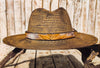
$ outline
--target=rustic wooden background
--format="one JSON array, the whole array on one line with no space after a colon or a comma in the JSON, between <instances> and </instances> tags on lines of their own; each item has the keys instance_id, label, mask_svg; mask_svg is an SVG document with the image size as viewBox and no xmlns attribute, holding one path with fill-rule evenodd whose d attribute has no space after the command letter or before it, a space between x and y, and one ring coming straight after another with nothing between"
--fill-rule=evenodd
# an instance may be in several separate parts
<instances>
[{"instance_id":1,"label":"rustic wooden background","mask_svg":"<svg viewBox=\"0 0 100 68\"><path fill-rule=\"evenodd\" d=\"M43 8L48 9L46 10L50 10L50 0L0 0L0 62L4 57L5 56L6 56L8 52L9 52L13 49L15 48L13 47L8 46L4 44L3 45L2 39L7 36L18 34L25 33L25 32L27 29L30 16L31 12L35 9L37 8L41 8L43 4ZM97 37L98 39L98 43L100 43L100 0L52 0L51 11L52 9L52 11L58 8L58 6L61 7L65 8L67 10L70 17L73 28L75 28L77 31L93 35ZM28 50L25 55L20 56L20 58L18 62L24 59L26 59L30 58L30 59L36 57L34 56L35 50ZM42 49L42 51L42 56L45 51L45 55L49 55L57 52L58 53L68 52L68 50L61 52L63 51L59 50L55 50L57 51L54 50L50 52L49 50L43 51ZM38 51L39 52L41 52L40 50L37 50L37 57L41 55L41 53L39 53L39 55L38 55ZM24 65L26 64L22 65L19 67L15 67L17 68L21 68L21 66L26 66ZM78 50L69 50L70 51L75 51L75 52ZM26 68L28 68L27 65ZM49 53L46 53L47 52ZM33 57L32 56L33 54ZM31 58L30 57L31 55Z\"/></svg>"}]
</instances>

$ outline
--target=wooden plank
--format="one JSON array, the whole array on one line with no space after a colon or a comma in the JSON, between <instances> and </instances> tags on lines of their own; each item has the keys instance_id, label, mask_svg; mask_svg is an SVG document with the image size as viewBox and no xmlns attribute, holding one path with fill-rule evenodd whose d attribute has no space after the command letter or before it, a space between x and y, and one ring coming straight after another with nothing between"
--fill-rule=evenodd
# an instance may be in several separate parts
<instances>
[{"instance_id":1,"label":"wooden plank","mask_svg":"<svg viewBox=\"0 0 100 68\"><path fill-rule=\"evenodd\" d=\"M14 67L16 68L34 68L35 60L35 52L37 51L33 50L27 50L26 53L22 54L19 58L18 63L16 64L19 64Z\"/></svg>"},{"instance_id":2,"label":"wooden plank","mask_svg":"<svg viewBox=\"0 0 100 68\"><path fill-rule=\"evenodd\" d=\"M43 0L43 8L48 9L46 10L50 10L49 6L50 8L50 0Z\"/></svg>"},{"instance_id":3,"label":"wooden plank","mask_svg":"<svg viewBox=\"0 0 100 68\"><path fill-rule=\"evenodd\" d=\"M88 16L89 4L89 0L83 0L82 5L82 10L81 15L82 13L81 18L82 30L82 32L87 33L88 25L87 27L88 20Z\"/></svg>"},{"instance_id":4,"label":"wooden plank","mask_svg":"<svg viewBox=\"0 0 100 68\"><path fill-rule=\"evenodd\" d=\"M55 65L55 68L65 68L65 65L69 65L67 63L70 63L70 62L68 62L68 58L67 61L66 61L64 56L66 55L65 50L51 50L51 53L53 57L53 60ZM72 68L75 68L72 66ZM67 63L66 62L67 62ZM64 66L64 67L63 66Z\"/></svg>"},{"instance_id":5,"label":"wooden plank","mask_svg":"<svg viewBox=\"0 0 100 68\"><path fill-rule=\"evenodd\" d=\"M15 48L9 46L5 44L1 44L0 47L0 61L11 51Z\"/></svg>"},{"instance_id":6,"label":"wooden plank","mask_svg":"<svg viewBox=\"0 0 100 68\"><path fill-rule=\"evenodd\" d=\"M51 12L52 11L58 8L58 0L52 0L51 8Z\"/></svg>"},{"instance_id":7,"label":"wooden plank","mask_svg":"<svg viewBox=\"0 0 100 68\"><path fill-rule=\"evenodd\" d=\"M5 0L0 0L0 60L1 62L3 58L4 60L4 58L13 48L4 44L3 45L2 39L3 41L3 38L7 36L7 29L6 16L6 4ZM10 18L9 17L9 19L10 19ZM14 23L14 22L13 21L13 23Z\"/></svg>"},{"instance_id":8,"label":"wooden plank","mask_svg":"<svg viewBox=\"0 0 100 68\"><path fill-rule=\"evenodd\" d=\"M65 58L66 53L65 52L64 50L52 50L51 53L53 57L54 63L56 68L66 68L66 66L69 68L74 68L72 64L71 63L68 58ZM72 65L69 65L70 64Z\"/></svg>"},{"instance_id":9,"label":"wooden plank","mask_svg":"<svg viewBox=\"0 0 100 68\"><path fill-rule=\"evenodd\" d=\"M6 11L5 0L0 0L0 43L2 43L2 39L7 36L7 28L6 25L7 27L6 20Z\"/></svg>"},{"instance_id":10,"label":"wooden plank","mask_svg":"<svg viewBox=\"0 0 100 68\"><path fill-rule=\"evenodd\" d=\"M83 64L81 54L81 52L76 49L71 49L64 51L67 53L65 54L72 55L82 64Z\"/></svg>"},{"instance_id":11,"label":"wooden plank","mask_svg":"<svg viewBox=\"0 0 100 68\"><path fill-rule=\"evenodd\" d=\"M82 4L81 0L75 0L75 4L74 7L75 5L74 10L74 15L73 26L77 31L81 32L81 22L80 24L81 20L81 2Z\"/></svg>"},{"instance_id":12,"label":"wooden plank","mask_svg":"<svg viewBox=\"0 0 100 68\"><path fill-rule=\"evenodd\" d=\"M63 7L65 10L67 6L66 5L66 0L57 0L59 1L58 5L59 3L59 7Z\"/></svg>"},{"instance_id":13,"label":"wooden plank","mask_svg":"<svg viewBox=\"0 0 100 68\"><path fill-rule=\"evenodd\" d=\"M25 0L21 0L21 12L22 18L21 16L22 22L22 33L25 33Z\"/></svg>"},{"instance_id":14,"label":"wooden plank","mask_svg":"<svg viewBox=\"0 0 100 68\"><path fill-rule=\"evenodd\" d=\"M25 27L26 25L25 31L27 31L28 27L29 20L31 13L34 9L42 7L42 0L25 0L25 17L26 15L25 22Z\"/></svg>"},{"instance_id":15,"label":"wooden plank","mask_svg":"<svg viewBox=\"0 0 100 68\"><path fill-rule=\"evenodd\" d=\"M83 66L73 55L68 55L67 57L71 62L74 67L75 68L84 68L84 64Z\"/></svg>"},{"instance_id":16,"label":"wooden plank","mask_svg":"<svg viewBox=\"0 0 100 68\"><path fill-rule=\"evenodd\" d=\"M29 20L32 10L32 5L31 4L32 0L25 0L25 25L26 27L25 29L27 32Z\"/></svg>"},{"instance_id":17,"label":"wooden plank","mask_svg":"<svg viewBox=\"0 0 100 68\"><path fill-rule=\"evenodd\" d=\"M89 0L89 11L88 22L87 27L88 25L88 31L87 29L88 34L90 34L94 35L95 33L95 10L96 4L96 0L90 0L92 1Z\"/></svg>"},{"instance_id":18,"label":"wooden plank","mask_svg":"<svg viewBox=\"0 0 100 68\"><path fill-rule=\"evenodd\" d=\"M45 56L49 56L51 54L50 51L51 50L37 50L37 54L36 58L42 57Z\"/></svg>"},{"instance_id":19,"label":"wooden plank","mask_svg":"<svg viewBox=\"0 0 100 68\"><path fill-rule=\"evenodd\" d=\"M74 17L74 8L75 0L66 0L66 4L68 13L71 21L72 27L74 26L74 21L73 23Z\"/></svg>"},{"instance_id":20,"label":"wooden plank","mask_svg":"<svg viewBox=\"0 0 100 68\"><path fill-rule=\"evenodd\" d=\"M74 64L78 65L78 67L83 68L81 67L82 66L82 63L81 62L83 62L81 61L81 55L78 54L78 53L76 52L77 50L52 50L51 53L52 54L56 68L76 68L73 66L72 62L75 62L78 61L77 63ZM73 60L72 61L69 59L69 57L73 58ZM80 61L79 60L80 60ZM81 61L81 62L80 61Z\"/></svg>"},{"instance_id":21,"label":"wooden plank","mask_svg":"<svg viewBox=\"0 0 100 68\"><path fill-rule=\"evenodd\" d=\"M20 57L16 58L16 59L13 64L7 66L4 67L6 68L15 68L16 65L13 65L16 64L18 62L19 58ZM7 64L10 63L13 58L7 62Z\"/></svg>"},{"instance_id":22,"label":"wooden plank","mask_svg":"<svg viewBox=\"0 0 100 68\"><path fill-rule=\"evenodd\" d=\"M48 50L37 50L36 65L36 68L54 68L54 65L52 60L52 56L50 55L50 51Z\"/></svg>"},{"instance_id":23,"label":"wooden plank","mask_svg":"<svg viewBox=\"0 0 100 68\"><path fill-rule=\"evenodd\" d=\"M33 12L34 9L34 0L32 0L31 3L31 8Z\"/></svg>"},{"instance_id":24,"label":"wooden plank","mask_svg":"<svg viewBox=\"0 0 100 68\"><path fill-rule=\"evenodd\" d=\"M41 8L42 6L42 0L35 0L31 1L34 2L32 4L33 10L37 8Z\"/></svg>"},{"instance_id":25,"label":"wooden plank","mask_svg":"<svg viewBox=\"0 0 100 68\"><path fill-rule=\"evenodd\" d=\"M8 56L6 55L14 49L14 48L9 46L5 44L1 44L3 45L0 45L1 46L0 49L0 61L2 61L3 60L5 56ZM8 68L14 68L14 66L10 67L5 67Z\"/></svg>"},{"instance_id":26,"label":"wooden plank","mask_svg":"<svg viewBox=\"0 0 100 68\"><path fill-rule=\"evenodd\" d=\"M14 15L14 0L6 0L6 4L7 14L7 27L8 35L7 33L8 37L10 35L14 35L15 33L15 28Z\"/></svg>"},{"instance_id":27,"label":"wooden plank","mask_svg":"<svg viewBox=\"0 0 100 68\"><path fill-rule=\"evenodd\" d=\"M14 10L15 22L15 33L17 34L21 34L22 32L22 22L21 18L22 20L21 15L21 0L14 0Z\"/></svg>"},{"instance_id":28,"label":"wooden plank","mask_svg":"<svg viewBox=\"0 0 100 68\"><path fill-rule=\"evenodd\" d=\"M51 50L51 54L54 55L52 54L57 54L68 55L68 54L64 52L67 50Z\"/></svg>"},{"instance_id":29,"label":"wooden plank","mask_svg":"<svg viewBox=\"0 0 100 68\"><path fill-rule=\"evenodd\" d=\"M95 28L95 35L98 39L98 43L100 44L100 0L97 0L97 4L96 11L96 20L95 25L96 23Z\"/></svg>"}]
</instances>

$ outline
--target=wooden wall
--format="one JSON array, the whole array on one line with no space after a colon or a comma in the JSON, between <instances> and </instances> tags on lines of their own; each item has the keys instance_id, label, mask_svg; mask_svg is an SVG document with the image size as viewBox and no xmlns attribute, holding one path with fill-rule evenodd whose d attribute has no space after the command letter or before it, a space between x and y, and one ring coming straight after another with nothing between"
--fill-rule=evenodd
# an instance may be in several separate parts
<instances>
[{"instance_id":1,"label":"wooden wall","mask_svg":"<svg viewBox=\"0 0 100 68\"><path fill-rule=\"evenodd\" d=\"M3 45L2 39L7 36L18 34L24 33L27 29L29 21L30 15L33 10L37 8L41 8L43 4L43 8L48 9L46 10L50 10L50 0L0 0L0 60L2 60L7 53L13 49L13 47L8 46L4 44ZM58 6L60 7L64 7L68 12L70 17L73 28L74 28L80 32L81 32L93 35L97 37L98 37L99 41L97 42L100 43L100 0L52 0L51 9L52 11L58 8ZM29 53L31 53L30 51ZM34 50L33 51L34 53Z\"/></svg>"}]
</instances>

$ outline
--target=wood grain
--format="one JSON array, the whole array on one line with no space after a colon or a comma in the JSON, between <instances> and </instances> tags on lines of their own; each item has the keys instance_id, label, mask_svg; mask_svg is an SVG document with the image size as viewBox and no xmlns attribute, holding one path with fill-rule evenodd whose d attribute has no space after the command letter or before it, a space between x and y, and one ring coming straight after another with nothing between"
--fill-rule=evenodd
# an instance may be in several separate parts
<instances>
[{"instance_id":1,"label":"wood grain","mask_svg":"<svg viewBox=\"0 0 100 68\"><path fill-rule=\"evenodd\" d=\"M7 46L7 45L3 44L2 39L5 37L9 34L10 27L9 30L7 28L8 26L7 26L7 23L9 26L12 25L11 23L14 23L14 22L10 22L10 21L13 21L11 20L12 14L11 12L13 12L13 11L11 11L11 8L8 8L11 5L7 6L7 9L8 11L6 11L6 6L8 3L6 4L6 1L5 0L0 0L0 38L1 40L0 40L0 61L2 61L2 60L13 48L9 46ZM7 20L7 16L9 17ZM12 33L12 35L14 30L10 34ZM11 0L9 0L11 2ZM6 16L6 14L8 15ZM10 20L8 21L8 19ZM13 28L13 26L11 28ZM8 13L10 13L8 14ZM13 25L15 25L13 24ZM11 11L11 12L10 11ZM11 15L10 15L11 14ZM14 15L14 14L13 14ZM8 31L7 30L8 30ZM8 34L7 33L8 33Z\"/></svg>"},{"instance_id":2,"label":"wood grain","mask_svg":"<svg viewBox=\"0 0 100 68\"><path fill-rule=\"evenodd\" d=\"M58 0L52 0L51 8L51 12L52 11L58 8Z\"/></svg>"},{"instance_id":3,"label":"wood grain","mask_svg":"<svg viewBox=\"0 0 100 68\"><path fill-rule=\"evenodd\" d=\"M87 25L88 27L87 33L90 34L94 35L95 33L95 10L96 4L96 0L90 0L92 1L89 0L89 10L88 14L89 12L88 18L89 16L88 21Z\"/></svg>"},{"instance_id":4,"label":"wood grain","mask_svg":"<svg viewBox=\"0 0 100 68\"><path fill-rule=\"evenodd\" d=\"M89 4L89 0L84 0L82 3L82 11L81 20L82 28L82 32L87 33L88 25L87 26L88 20L88 16Z\"/></svg>"},{"instance_id":5,"label":"wood grain","mask_svg":"<svg viewBox=\"0 0 100 68\"><path fill-rule=\"evenodd\" d=\"M6 18L6 9L5 4L6 6L5 0L0 0L0 43L2 43L2 39L7 36L7 30L6 25L7 27Z\"/></svg>"},{"instance_id":6,"label":"wood grain","mask_svg":"<svg viewBox=\"0 0 100 68\"><path fill-rule=\"evenodd\" d=\"M40 8L42 7L42 0L33 0L32 6L33 4L33 9Z\"/></svg>"},{"instance_id":7,"label":"wood grain","mask_svg":"<svg viewBox=\"0 0 100 68\"><path fill-rule=\"evenodd\" d=\"M25 24L26 28L25 26L25 31L27 31L29 22L29 19L32 11L31 4L32 1L30 0L25 0Z\"/></svg>"},{"instance_id":8,"label":"wood grain","mask_svg":"<svg viewBox=\"0 0 100 68\"><path fill-rule=\"evenodd\" d=\"M81 59L82 59L81 54L81 52L76 49L70 49L65 51L66 55L73 55L82 65L83 63Z\"/></svg>"},{"instance_id":9,"label":"wood grain","mask_svg":"<svg viewBox=\"0 0 100 68\"><path fill-rule=\"evenodd\" d=\"M7 35L9 36L10 35L14 35L15 33L15 25L14 12L14 0L6 0L6 6L7 14L6 12L7 16Z\"/></svg>"},{"instance_id":10,"label":"wood grain","mask_svg":"<svg viewBox=\"0 0 100 68\"><path fill-rule=\"evenodd\" d=\"M82 5L81 7L82 2L79 0L75 0L75 3L74 8L75 6L74 11L74 18L73 23L74 25L73 26L77 31L81 32L81 22L80 24L81 20L81 13L82 7L81 9Z\"/></svg>"},{"instance_id":11,"label":"wood grain","mask_svg":"<svg viewBox=\"0 0 100 68\"><path fill-rule=\"evenodd\" d=\"M51 53L52 54L55 65L56 68L73 68L77 67L82 68L82 67L81 63L76 59L75 58L75 57L71 55L71 51L67 50L52 50ZM73 63L76 61L78 61L76 64L78 66L74 66ZM72 57L73 59L71 62ZM68 51L69 51L69 52L68 53Z\"/></svg>"},{"instance_id":12,"label":"wood grain","mask_svg":"<svg viewBox=\"0 0 100 68\"><path fill-rule=\"evenodd\" d=\"M95 36L98 37L98 43L100 43L100 0L96 0L98 1L95 3L97 3L96 10L96 16L95 29Z\"/></svg>"},{"instance_id":13,"label":"wood grain","mask_svg":"<svg viewBox=\"0 0 100 68\"><path fill-rule=\"evenodd\" d=\"M21 19L22 23L21 21L22 25L22 33L25 33L25 0L21 0L21 17L22 21Z\"/></svg>"},{"instance_id":14,"label":"wood grain","mask_svg":"<svg viewBox=\"0 0 100 68\"><path fill-rule=\"evenodd\" d=\"M54 68L54 64L53 63L51 54L49 50L37 50L36 63L36 68Z\"/></svg>"},{"instance_id":15,"label":"wood grain","mask_svg":"<svg viewBox=\"0 0 100 68\"><path fill-rule=\"evenodd\" d=\"M21 0L14 0L14 14L15 18L14 16L15 22L15 33L17 34L21 34L22 32L22 24L21 11Z\"/></svg>"},{"instance_id":16,"label":"wood grain","mask_svg":"<svg viewBox=\"0 0 100 68\"><path fill-rule=\"evenodd\" d=\"M74 20L73 22L74 18L74 10L75 6L74 8L75 0L66 0L66 7L71 21L72 27L74 27Z\"/></svg>"},{"instance_id":17,"label":"wood grain","mask_svg":"<svg viewBox=\"0 0 100 68\"><path fill-rule=\"evenodd\" d=\"M49 6L50 8L50 0L43 0L43 8L48 9L46 10L50 10Z\"/></svg>"},{"instance_id":18,"label":"wood grain","mask_svg":"<svg viewBox=\"0 0 100 68\"><path fill-rule=\"evenodd\" d=\"M59 6L57 7L63 7L65 10L67 6L66 7L67 3L66 5L66 0L59 0L59 4L58 2Z\"/></svg>"},{"instance_id":19,"label":"wood grain","mask_svg":"<svg viewBox=\"0 0 100 68\"><path fill-rule=\"evenodd\" d=\"M19 59L17 63L18 65L15 66L15 68L34 68L35 58L35 50L27 50L26 53L25 53L21 55L20 55Z\"/></svg>"}]
</instances>

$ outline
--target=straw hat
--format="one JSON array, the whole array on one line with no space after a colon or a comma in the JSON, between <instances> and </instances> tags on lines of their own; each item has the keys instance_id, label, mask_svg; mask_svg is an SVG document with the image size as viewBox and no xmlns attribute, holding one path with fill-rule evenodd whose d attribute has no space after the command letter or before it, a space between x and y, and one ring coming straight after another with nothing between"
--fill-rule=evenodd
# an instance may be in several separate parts
<instances>
[{"instance_id":1,"label":"straw hat","mask_svg":"<svg viewBox=\"0 0 100 68\"><path fill-rule=\"evenodd\" d=\"M46 10L42 8L37 8L39 9L35 9L32 13L30 17L28 29L25 34L15 35L6 37L3 41L4 41L4 43L18 48L29 49L40 49L38 50L44 49L44 50L48 49L52 50L57 49L65 49L78 48L83 47L90 46L96 43L97 42L97 38L91 35L86 34L77 32L76 30L73 30L71 24L68 14L65 9L61 8L56 9L56 10L51 12L51 11Z\"/></svg>"}]
</instances>

